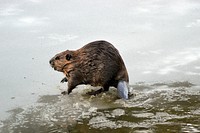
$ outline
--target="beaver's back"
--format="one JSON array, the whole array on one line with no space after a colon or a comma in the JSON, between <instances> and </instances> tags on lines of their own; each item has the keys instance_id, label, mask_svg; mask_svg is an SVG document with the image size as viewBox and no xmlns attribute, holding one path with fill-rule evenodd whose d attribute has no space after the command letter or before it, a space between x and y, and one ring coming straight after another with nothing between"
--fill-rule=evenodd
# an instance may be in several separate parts
<instances>
[{"instance_id":1,"label":"beaver's back","mask_svg":"<svg viewBox=\"0 0 200 133\"><path fill-rule=\"evenodd\" d=\"M79 56L79 61L77 61L76 67L82 73L84 78L84 82L85 82L94 86L103 86L106 84L113 84L114 86L115 81L123 80L128 82L128 74L126 68L122 59L118 51L113 45L108 42L104 41L96 41L88 44L82 47L81 49L77 50L77 53L79 53L78 58Z\"/></svg>"}]
</instances>

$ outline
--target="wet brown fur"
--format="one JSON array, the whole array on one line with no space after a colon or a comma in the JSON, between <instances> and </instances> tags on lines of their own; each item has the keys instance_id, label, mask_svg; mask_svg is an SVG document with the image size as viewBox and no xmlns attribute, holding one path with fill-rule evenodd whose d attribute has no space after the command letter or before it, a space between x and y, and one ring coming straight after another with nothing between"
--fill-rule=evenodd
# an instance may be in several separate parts
<instances>
[{"instance_id":1,"label":"wet brown fur","mask_svg":"<svg viewBox=\"0 0 200 133\"><path fill-rule=\"evenodd\" d=\"M108 91L110 86L112 86L117 87L118 81L122 80L127 82L128 83L129 81L128 74L124 63L118 51L113 45L108 42L104 41L96 41L90 43L75 51L67 50L58 54L53 57L50 61L51 66L56 70L62 72L66 75L66 79L68 80L68 95L77 85L84 84L89 84L93 86L101 86L103 87L103 91Z\"/></svg>"}]
</instances>

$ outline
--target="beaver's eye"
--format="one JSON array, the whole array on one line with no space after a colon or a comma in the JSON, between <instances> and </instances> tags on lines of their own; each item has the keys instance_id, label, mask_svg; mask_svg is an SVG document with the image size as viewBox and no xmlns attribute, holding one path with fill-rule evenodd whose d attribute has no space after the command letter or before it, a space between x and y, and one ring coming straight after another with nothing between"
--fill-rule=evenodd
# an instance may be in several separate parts
<instances>
[{"instance_id":1,"label":"beaver's eye","mask_svg":"<svg viewBox=\"0 0 200 133\"><path fill-rule=\"evenodd\" d=\"M55 59L55 60L59 60L61 58L57 56Z\"/></svg>"},{"instance_id":2,"label":"beaver's eye","mask_svg":"<svg viewBox=\"0 0 200 133\"><path fill-rule=\"evenodd\" d=\"M72 56L69 54L66 55L66 60L70 60Z\"/></svg>"}]
</instances>

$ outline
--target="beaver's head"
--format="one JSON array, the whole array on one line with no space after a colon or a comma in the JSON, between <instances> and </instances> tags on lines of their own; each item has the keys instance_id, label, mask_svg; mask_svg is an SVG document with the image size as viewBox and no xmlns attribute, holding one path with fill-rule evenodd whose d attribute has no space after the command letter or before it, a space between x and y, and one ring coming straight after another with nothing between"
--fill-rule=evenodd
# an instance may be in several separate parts
<instances>
[{"instance_id":1,"label":"beaver's head","mask_svg":"<svg viewBox=\"0 0 200 133\"><path fill-rule=\"evenodd\" d=\"M65 69L71 68L69 67L73 64L74 60L74 52L72 51L67 50L65 51L55 55L49 62L52 67L53 68L55 68L53 69L61 72L64 72L64 68Z\"/></svg>"}]
</instances>

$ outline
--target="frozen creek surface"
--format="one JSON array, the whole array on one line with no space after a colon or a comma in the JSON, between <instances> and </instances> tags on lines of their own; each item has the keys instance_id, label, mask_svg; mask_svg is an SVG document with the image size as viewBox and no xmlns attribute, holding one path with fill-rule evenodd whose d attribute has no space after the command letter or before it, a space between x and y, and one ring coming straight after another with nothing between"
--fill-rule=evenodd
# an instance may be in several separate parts
<instances>
[{"instance_id":1,"label":"frozen creek surface","mask_svg":"<svg viewBox=\"0 0 200 133\"><path fill-rule=\"evenodd\" d=\"M175 132L195 133L200 132L200 87L187 82L175 82L171 83L158 83L154 84L140 83L131 86L131 91L134 95L129 100L125 101L117 98L116 91L113 87L109 92L101 94L97 96L89 96L85 93L93 88L86 86L81 86L73 91L71 95L62 96L60 95L45 95L40 97L37 103L27 107L18 108L8 111L12 115L7 119L0 122L0 132L5 133L35 133L41 132L48 133L63 132L70 133L94 133L108 132L113 133L118 132L139 133L170 132L168 133Z\"/></svg>"},{"instance_id":2,"label":"frozen creek surface","mask_svg":"<svg viewBox=\"0 0 200 133\"><path fill-rule=\"evenodd\" d=\"M200 67L200 0L107 0L93 1L95 0L64 0L0 0L0 114L0 133L55 133L59 132L82 133L135 133L185 133L200 132ZM92 88L87 86L79 86L79 88L74 90L72 94L64 96L60 95L60 90L66 89L66 84L58 84L63 77L63 74L59 74L50 68L49 61L55 54L68 49L75 50L90 42L96 40L106 40L113 44L119 51L126 65L129 75L133 95L129 100L125 101L117 99L116 90L112 88L109 92L93 97L85 94ZM145 83L136 83L144 80Z\"/></svg>"}]
</instances>

